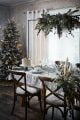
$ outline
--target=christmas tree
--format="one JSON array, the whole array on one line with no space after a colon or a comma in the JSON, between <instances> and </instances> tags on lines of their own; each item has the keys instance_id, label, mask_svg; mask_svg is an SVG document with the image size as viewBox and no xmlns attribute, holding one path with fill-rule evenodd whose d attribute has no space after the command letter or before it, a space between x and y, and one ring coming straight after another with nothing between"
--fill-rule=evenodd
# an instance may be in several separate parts
<instances>
[{"instance_id":1,"label":"christmas tree","mask_svg":"<svg viewBox=\"0 0 80 120\"><path fill-rule=\"evenodd\" d=\"M13 20L9 20L7 25L5 29L4 30L4 40L1 40L1 44L0 59L0 79L3 79L7 77L8 75L8 71L10 68L11 70L13 66L18 65L20 64L22 57L22 46L19 42L19 36L20 38L19 33L17 29L16 24Z\"/></svg>"}]
</instances>

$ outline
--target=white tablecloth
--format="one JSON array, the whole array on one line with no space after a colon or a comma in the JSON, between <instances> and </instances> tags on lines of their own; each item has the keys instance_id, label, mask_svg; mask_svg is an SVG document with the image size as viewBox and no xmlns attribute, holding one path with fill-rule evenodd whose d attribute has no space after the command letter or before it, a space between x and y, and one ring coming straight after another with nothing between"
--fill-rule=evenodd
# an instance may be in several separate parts
<instances>
[{"instance_id":1,"label":"white tablecloth","mask_svg":"<svg viewBox=\"0 0 80 120\"><path fill-rule=\"evenodd\" d=\"M53 80L58 79L59 76L58 71L53 71L54 72L46 71L45 70L39 74L37 73L37 74L36 73L33 73L32 69L31 71L21 71L21 72L25 72L26 73L26 81L27 81L27 84L31 85L31 86L34 86L38 88L42 88L42 83L39 78L41 76L41 77L49 77L50 78L53 79ZM76 76L77 75L78 78L80 78L80 72L75 69L74 74ZM55 85L54 84L51 84L51 87L54 88L56 86L56 82ZM17 76L15 76L16 77L16 79L20 77L17 75ZM10 77L12 76L9 75L9 79L11 79ZM20 70L18 70L18 72L20 72ZM23 82L23 80L20 81ZM53 83L54 83L54 80ZM16 70L17 71L17 70Z\"/></svg>"},{"instance_id":2,"label":"white tablecloth","mask_svg":"<svg viewBox=\"0 0 80 120\"><path fill-rule=\"evenodd\" d=\"M52 73L44 72L40 74L36 74L32 73L29 71L30 72L26 72L26 76L27 84L29 84L36 87L41 88L42 86L42 84L39 78L40 76L43 77L50 77L52 79L57 79L58 75L56 73Z\"/></svg>"},{"instance_id":3,"label":"white tablecloth","mask_svg":"<svg viewBox=\"0 0 80 120\"><path fill-rule=\"evenodd\" d=\"M42 88L42 83L39 78L40 76L43 77L48 77L52 79L53 79L53 80L58 78L58 76L54 71L53 73L47 72L45 71L39 74L32 73L32 71L25 71L15 70L18 72L25 72L26 74L26 83L30 85L38 88ZM19 76L17 75L15 75L16 80L20 79L19 78ZM8 79L11 80L11 75L9 75ZM23 82L23 79L20 81Z\"/></svg>"}]
</instances>

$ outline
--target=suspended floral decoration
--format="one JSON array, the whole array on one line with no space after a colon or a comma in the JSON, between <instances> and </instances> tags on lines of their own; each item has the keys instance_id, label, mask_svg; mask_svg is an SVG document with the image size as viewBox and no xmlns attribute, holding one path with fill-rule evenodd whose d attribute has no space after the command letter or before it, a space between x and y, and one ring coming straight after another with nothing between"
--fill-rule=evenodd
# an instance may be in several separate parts
<instances>
[{"instance_id":1,"label":"suspended floral decoration","mask_svg":"<svg viewBox=\"0 0 80 120\"><path fill-rule=\"evenodd\" d=\"M72 15L75 13L79 11L80 10L76 10L72 11L70 8L69 11L63 14L59 13L55 15L50 15L50 14L46 12L42 12L44 13L40 15L43 17L39 18L38 19L38 23L36 25L35 29L39 30L38 31L38 35L39 34L41 30L42 31L46 34L44 35L48 35L51 31L52 33L53 28L55 28L57 33L60 39L60 37L61 37L64 30L67 30L70 35L72 33L70 32L76 28L80 28L80 23L79 19L80 19L78 15Z\"/></svg>"}]
</instances>

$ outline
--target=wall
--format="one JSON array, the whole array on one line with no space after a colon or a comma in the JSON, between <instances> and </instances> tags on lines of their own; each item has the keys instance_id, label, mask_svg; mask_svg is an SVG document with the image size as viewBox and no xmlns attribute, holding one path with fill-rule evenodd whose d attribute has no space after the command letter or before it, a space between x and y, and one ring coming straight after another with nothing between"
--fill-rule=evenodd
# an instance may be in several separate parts
<instances>
[{"instance_id":1,"label":"wall","mask_svg":"<svg viewBox=\"0 0 80 120\"><path fill-rule=\"evenodd\" d=\"M28 9L29 11L32 10L39 9L37 10L45 8L51 9L51 8L55 9L64 8L71 7L75 7L75 6L80 8L80 0L39 0L33 3L31 3L19 5L16 6L11 9L11 17L14 17L17 24L18 24L18 28L20 32L21 38L20 39L24 47L24 51L26 51L26 14L23 13L26 12ZM24 52L25 54L24 55L26 56L26 52Z\"/></svg>"},{"instance_id":2,"label":"wall","mask_svg":"<svg viewBox=\"0 0 80 120\"><path fill-rule=\"evenodd\" d=\"M3 31L2 31L4 26L5 26L7 22L10 17L10 8L9 7L1 6L0 7L0 40L3 39Z\"/></svg>"}]
</instances>

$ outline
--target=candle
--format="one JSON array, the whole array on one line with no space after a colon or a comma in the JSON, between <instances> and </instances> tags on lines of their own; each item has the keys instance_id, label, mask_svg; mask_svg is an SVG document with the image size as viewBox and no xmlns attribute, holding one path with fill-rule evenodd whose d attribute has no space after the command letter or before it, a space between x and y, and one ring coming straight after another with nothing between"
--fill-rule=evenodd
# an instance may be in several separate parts
<instances>
[{"instance_id":1,"label":"candle","mask_svg":"<svg viewBox=\"0 0 80 120\"><path fill-rule=\"evenodd\" d=\"M29 66L30 66L30 60L29 59L23 58L22 61L22 66L26 67Z\"/></svg>"},{"instance_id":2,"label":"candle","mask_svg":"<svg viewBox=\"0 0 80 120\"><path fill-rule=\"evenodd\" d=\"M64 75L66 75L67 69L66 63L64 66Z\"/></svg>"},{"instance_id":3,"label":"candle","mask_svg":"<svg viewBox=\"0 0 80 120\"><path fill-rule=\"evenodd\" d=\"M64 74L65 76L68 71L68 58L67 56L64 66Z\"/></svg>"}]
</instances>

